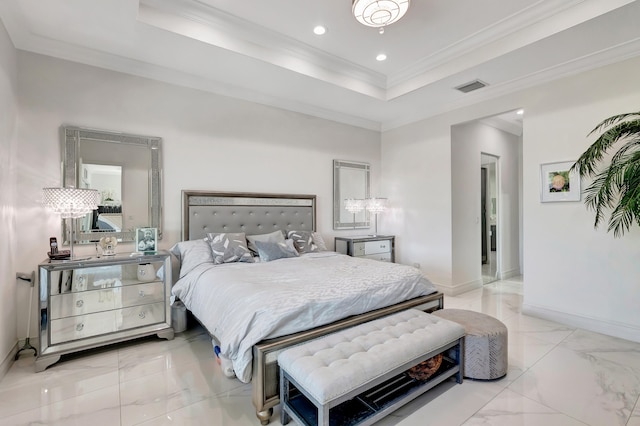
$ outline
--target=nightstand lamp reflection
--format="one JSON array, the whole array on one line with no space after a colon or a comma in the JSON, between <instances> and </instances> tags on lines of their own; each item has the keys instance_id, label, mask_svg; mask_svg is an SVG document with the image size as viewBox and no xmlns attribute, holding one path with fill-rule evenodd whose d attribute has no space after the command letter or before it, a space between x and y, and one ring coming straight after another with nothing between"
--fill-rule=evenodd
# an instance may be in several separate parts
<instances>
[{"instance_id":1,"label":"nightstand lamp reflection","mask_svg":"<svg viewBox=\"0 0 640 426\"><path fill-rule=\"evenodd\" d=\"M349 198L345 200L345 210L353 214L353 226L355 230L356 224L356 214L365 209L365 200L360 199Z\"/></svg>"}]
</instances>

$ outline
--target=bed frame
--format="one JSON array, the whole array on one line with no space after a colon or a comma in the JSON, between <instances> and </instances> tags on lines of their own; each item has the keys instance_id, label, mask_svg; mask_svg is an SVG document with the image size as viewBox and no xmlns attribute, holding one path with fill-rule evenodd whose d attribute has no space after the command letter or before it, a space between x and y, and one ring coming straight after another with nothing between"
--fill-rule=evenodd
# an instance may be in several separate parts
<instances>
[{"instance_id":1,"label":"bed frame","mask_svg":"<svg viewBox=\"0 0 640 426\"><path fill-rule=\"evenodd\" d=\"M316 195L215 192L192 190L183 190L182 240L203 238L207 232L244 232L248 235L269 233L274 231L305 230L316 231ZM256 409L256 414L262 425L268 424L275 406L279 403L279 370L277 364L277 355L285 349L311 339L410 308L416 308L429 312L443 308L443 295L439 292L429 295L416 298L387 307L348 318L309 330L260 342L253 347L252 384L253 403Z\"/></svg>"}]
</instances>

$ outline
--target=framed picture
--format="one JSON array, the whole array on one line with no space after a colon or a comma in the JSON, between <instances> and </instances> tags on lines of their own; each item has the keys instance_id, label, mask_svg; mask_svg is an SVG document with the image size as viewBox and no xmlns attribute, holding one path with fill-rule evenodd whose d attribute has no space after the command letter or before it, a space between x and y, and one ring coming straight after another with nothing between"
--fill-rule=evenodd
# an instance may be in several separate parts
<instances>
[{"instance_id":1,"label":"framed picture","mask_svg":"<svg viewBox=\"0 0 640 426\"><path fill-rule=\"evenodd\" d=\"M541 202L555 202L580 201L581 197L581 192L580 177L576 171L569 171L575 162L570 161L558 162L541 164L540 174L541 182Z\"/></svg>"},{"instance_id":2,"label":"framed picture","mask_svg":"<svg viewBox=\"0 0 640 426\"><path fill-rule=\"evenodd\" d=\"M136 228L136 247L139 252L147 253L150 252L157 252L157 245L158 235L157 228Z\"/></svg>"}]
</instances>

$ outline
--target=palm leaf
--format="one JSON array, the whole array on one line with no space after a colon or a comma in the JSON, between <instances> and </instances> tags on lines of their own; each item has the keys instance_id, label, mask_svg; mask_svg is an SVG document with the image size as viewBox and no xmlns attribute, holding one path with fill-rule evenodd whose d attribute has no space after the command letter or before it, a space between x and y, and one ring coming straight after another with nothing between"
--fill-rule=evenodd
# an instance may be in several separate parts
<instances>
[{"instance_id":1,"label":"palm leaf","mask_svg":"<svg viewBox=\"0 0 640 426\"><path fill-rule=\"evenodd\" d=\"M595 213L594 227L597 228L606 218L606 213L610 211L608 232L613 232L615 237L620 237L635 224L640 225L640 112L635 112L613 116L601 122L589 135L596 133L601 133L594 143L582 154L571 168L572 171L577 171L580 177L590 177L594 179L585 190L584 204ZM608 165L601 165L608 150L618 143L623 144L611 157Z\"/></svg>"}]
</instances>

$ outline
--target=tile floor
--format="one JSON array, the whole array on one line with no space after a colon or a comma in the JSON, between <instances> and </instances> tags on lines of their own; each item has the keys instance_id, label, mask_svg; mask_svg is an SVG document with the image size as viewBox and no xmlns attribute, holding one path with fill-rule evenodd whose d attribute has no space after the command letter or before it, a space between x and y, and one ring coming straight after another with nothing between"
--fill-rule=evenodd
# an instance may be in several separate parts
<instances>
[{"instance_id":1,"label":"tile floor","mask_svg":"<svg viewBox=\"0 0 640 426\"><path fill-rule=\"evenodd\" d=\"M512 279L493 283L456 297L445 297L445 306L485 312L503 321L509 329L509 370L507 376L499 381L485 382L466 380L462 385L446 382L380 421L378 425L422 426L427 425L525 425L529 426L614 425L640 426L640 344L610 337L522 315L522 280ZM254 413L249 386L223 377L213 357L210 341L200 327L180 334L172 342L153 338L68 358L40 373L34 373L33 356L24 356L15 363L0 383L0 425L7 425L170 425L259 425ZM280 425L277 409L271 424Z\"/></svg>"}]
</instances>

